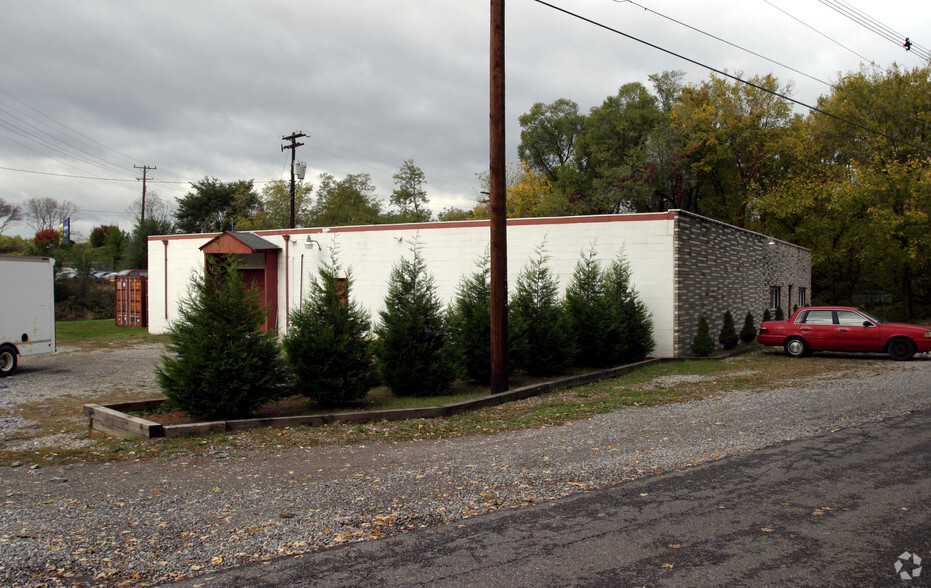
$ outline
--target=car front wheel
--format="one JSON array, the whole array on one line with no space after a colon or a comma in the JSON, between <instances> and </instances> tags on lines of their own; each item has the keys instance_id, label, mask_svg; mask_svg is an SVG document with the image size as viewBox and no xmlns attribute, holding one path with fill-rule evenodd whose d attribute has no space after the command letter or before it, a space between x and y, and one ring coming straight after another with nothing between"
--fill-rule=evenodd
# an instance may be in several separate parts
<instances>
[{"instance_id":1,"label":"car front wheel","mask_svg":"<svg viewBox=\"0 0 931 588\"><path fill-rule=\"evenodd\" d=\"M786 354L791 357L803 357L809 354L809 347L805 340L797 337L793 337L784 342L784 349Z\"/></svg>"},{"instance_id":2,"label":"car front wheel","mask_svg":"<svg viewBox=\"0 0 931 588\"><path fill-rule=\"evenodd\" d=\"M891 358L897 361L903 361L911 359L917 351L914 344L911 340L903 338L892 339L888 345L888 352Z\"/></svg>"}]
</instances>

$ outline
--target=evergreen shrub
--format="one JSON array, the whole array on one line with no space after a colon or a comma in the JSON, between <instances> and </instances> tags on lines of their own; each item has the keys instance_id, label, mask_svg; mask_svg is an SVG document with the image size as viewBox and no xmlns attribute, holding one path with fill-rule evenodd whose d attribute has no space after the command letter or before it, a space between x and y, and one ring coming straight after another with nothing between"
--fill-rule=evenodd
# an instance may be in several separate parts
<instances>
[{"instance_id":1,"label":"evergreen shrub","mask_svg":"<svg viewBox=\"0 0 931 588\"><path fill-rule=\"evenodd\" d=\"M351 298L352 275L350 270L342 271L334 251L331 261L319 268L317 277L310 286L310 295L290 317L290 332L283 343L289 365L295 378L294 386L297 393L308 397L325 406L343 406L360 400L365 397L369 389L379 382L371 340L371 326L368 314Z\"/></svg>"},{"instance_id":2,"label":"evergreen shrub","mask_svg":"<svg viewBox=\"0 0 931 588\"><path fill-rule=\"evenodd\" d=\"M509 307L509 328L510 358L515 368L522 369L535 376L546 376L564 373L575 356L568 320L558 297L558 284L546 264L549 259L541 246L537 248L537 254L521 271L517 279L516 290Z\"/></svg>"},{"instance_id":3,"label":"evergreen shrub","mask_svg":"<svg viewBox=\"0 0 931 588\"><path fill-rule=\"evenodd\" d=\"M448 393L457 373L449 340L449 328L437 293L434 279L428 271L417 244L412 247L412 259L403 258L394 266L390 275L384 310L380 311L380 322L376 328L376 354L383 381L395 394L403 396L432 396Z\"/></svg>"},{"instance_id":4,"label":"evergreen shrub","mask_svg":"<svg viewBox=\"0 0 931 588\"><path fill-rule=\"evenodd\" d=\"M698 331L692 345L692 351L695 356L703 357L707 357L713 352L715 347L714 342L710 334L710 329L706 318L703 314L699 320L698 327Z\"/></svg>"},{"instance_id":5,"label":"evergreen shrub","mask_svg":"<svg viewBox=\"0 0 931 588\"><path fill-rule=\"evenodd\" d=\"M744 324L739 335L740 341L744 343L750 343L754 341L757 335L757 331L755 327L754 320L752 313L748 311L745 318Z\"/></svg>"},{"instance_id":6,"label":"evergreen shrub","mask_svg":"<svg viewBox=\"0 0 931 588\"><path fill-rule=\"evenodd\" d=\"M230 256L215 260L209 255L206 271L195 277L179 307L180 318L169 326L169 340L161 364L156 370L157 380L166 397L192 416L210 420L229 419L247 417L260 405L280 397L287 388L288 377L284 360L274 334L261 332L266 313L254 288L245 288L235 258Z\"/></svg>"},{"instance_id":7,"label":"evergreen shrub","mask_svg":"<svg viewBox=\"0 0 931 588\"><path fill-rule=\"evenodd\" d=\"M619 323L609 304L609 300L606 294L605 275L597 261L595 252L593 247L576 265L570 284L567 288L564 303L565 310L571 330L575 351L574 364L581 367L606 367L619 361L622 354L617 353L618 346L624 344L624 325Z\"/></svg>"},{"instance_id":8,"label":"evergreen shrub","mask_svg":"<svg viewBox=\"0 0 931 588\"><path fill-rule=\"evenodd\" d=\"M606 273L605 283L606 287L606 295L612 318L611 323L616 330L615 349L616 359L612 362L616 364L630 363L642 360L654 350L655 344L652 319L648 310L631 282L629 263L620 254L612 263Z\"/></svg>"},{"instance_id":9,"label":"evergreen shrub","mask_svg":"<svg viewBox=\"0 0 931 588\"><path fill-rule=\"evenodd\" d=\"M739 341L738 333L737 333L733 317L730 311L726 311L723 319L723 323L718 340L719 342L725 350L730 350L735 348Z\"/></svg>"},{"instance_id":10,"label":"evergreen shrub","mask_svg":"<svg viewBox=\"0 0 931 588\"><path fill-rule=\"evenodd\" d=\"M449 324L451 332L451 341L456 362L464 376L470 380L483 384L489 384L491 376L491 349L490 256L486 253L478 263L478 271L460 280L455 298L449 313Z\"/></svg>"}]
</instances>

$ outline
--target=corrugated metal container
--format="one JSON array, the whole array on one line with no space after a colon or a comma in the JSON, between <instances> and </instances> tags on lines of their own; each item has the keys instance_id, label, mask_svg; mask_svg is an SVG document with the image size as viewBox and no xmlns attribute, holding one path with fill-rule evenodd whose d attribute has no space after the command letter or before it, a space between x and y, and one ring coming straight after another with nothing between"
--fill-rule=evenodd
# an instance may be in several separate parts
<instances>
[{"instance_id":1,"label":"corrugated metal container","mask_svg":"<svg viewBox=\"0 0 931 588\"><path fill-rule=\"evenodd\" d=\"M147 276L116 276L115 281L115 311L116 325L120 326L141 327L147 327L148 323L147 300Z\"/></svg>"}]
</instances>

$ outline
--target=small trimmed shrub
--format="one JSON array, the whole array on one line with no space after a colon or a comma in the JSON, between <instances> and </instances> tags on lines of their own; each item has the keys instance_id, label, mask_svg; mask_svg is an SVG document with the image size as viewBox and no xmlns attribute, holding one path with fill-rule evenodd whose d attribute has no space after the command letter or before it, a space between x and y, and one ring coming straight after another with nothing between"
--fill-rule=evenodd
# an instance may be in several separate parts
<instances>
[{"instance_id":1,"label":"small trimmed shrub","mask_svg":"<svg viewBox=\"0 0 931 588\"><path fill-rule=\"evenodd\" d=\"M703 357L707 357L713 352L715 347L714 342L710 334L710 329L707 320L703 314L699 320L697 335L693 341L692 346L692 351L695 356Z\"/></svg>"},{"instance_id":2,"label":"small trimmed shrub","mask_svg":"<svg viewBox=\"0 0 931 588\"><path fill-rule=\"evenodd\" d=\"M762 315L762 322L772 321L772 316L769 309L764 309L764 311Z\"/></svg>"},{"instance_id":3,"label":"small trimmed shrub","mask_svg":"<svg viewBox=\"0 0 931 588\"><path fill-rule=\"evenodd\" d=\"M735 348L739 342L739 338L736 329L733 317L729 310L725 312L722 328L718 340L719 342L725 350L730 350Z\"/></svg>"},{"instance_id":4,"label":"small trimmed shrub","mask_svg":"<svg viewBox=\"0 0 931 588\"><path fill-rule=\"evenodd\" d=\"M784 312L783 311L781 306L777 306L775 311L775 315L774 320L778 321L782 321L785 320Z\"/></svg>"},{"instance_id":5,"label":"small trimmed shrub","mask_svg":"<svg viewBox=\"0 0 931 588\"><path fill-rule=\"evenodd\" d=\"M460 280L455 298L449 313L449 322L451 333L451 341L456 361L465 377L481 384L489 384L491 376L491 347L490 256L486 253L478 263L478 271Z\"/></svg>"},{"instance_id":6,"label":"small trimmed shrub","mask_svg":"<svg viewBox=\"0 0 931 588\"><path fill-rule=\"evenodd\" d=\"M546 376L564 373L574 358L575 352L567 317L558 298L558 283L546 265L548 258L540 245L536 257L529 260L518 276L515 294L509 306L509 336L511 348L509 354L515 367L536 376Z\"/></svg>"},{"instance_id":7,"label":"small trimmed shrub","mask_svg":"<svg viewBox=\"0 0 931 588\"><path fill-rule=\"evenodd\" d=\"M757 334L752 313L748 311L746 315L744 323L739 335L740 341L744 343L750 343L755 340Z\"/></svg>"},{"instance_id":8,"label":"small trimmed shrub","mask_svg":"<svg viewBox=\"0 0 931 588\"><path fill-rule=\"evenodd\" d=\"M352 283L351 270L343 272L334 254L329 263L319 267L318 276L311 285L310 295L291 316L289 334L283 342L289 364L295 377L295 391L325 406L337 406L346 405L364 398L370 388L378 384L378 375L371 343L371 326L368 314L349 297Z\"/></svg>"},{"instance_id":9,"label":"small trimmed shrub","mask_svg":"<svg viewBox=\"0 0 931 588\"><path fill-rule=\"evenodd\" d=\"M403 396L432 396L448 393L456 376L452 350L449 344L449 330L436 289L433 277L428 273L418 245L412 246L412 259L403 258L393 267L389 280L389 290L385 300L385 309L380 312L381 321L375 330L377 336L376 353L383 380L395 394Z\"/></svg>"},{"instance_id":10,"label":"small trimmed shrub","mask_svg":"<svg viewBox=\"0 0 931 588\"><path fill-rule=\"evenodd\" d=\"M274 334L261 332L266 310L260 305L258 292L253 288L246 289L235 259L231 256L215 260L209 255L206 271L194 279L185 298L179 305L180 318L169 326L169 340L161 365L156 370L157 381L166 397L181 409L196 417L211 420L248 417L258 406L282 396L288 380L285 364Z\"/></svg>"}]
</instances>

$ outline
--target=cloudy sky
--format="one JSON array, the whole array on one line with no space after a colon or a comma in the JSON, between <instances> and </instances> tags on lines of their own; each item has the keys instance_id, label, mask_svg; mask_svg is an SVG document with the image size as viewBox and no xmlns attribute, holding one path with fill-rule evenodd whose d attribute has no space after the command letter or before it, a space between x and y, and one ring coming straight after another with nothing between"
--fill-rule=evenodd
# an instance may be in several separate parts
<instances>
[{"instance_id":1,"label":"cloudy sky","mask_svg":"<svg viewBox=\"0 0 931 588\"><path fill-rule=\"evenodd\" d=\"M431 208L471 207L480 189L477 175L488 167L489 2L485 0L295 0L162 2L153 0L47 1L0 0L0 198L17 205L34 196L73 201L79 209L71 228L80 239L98 224L117 224L128 231L134 222L128 207L141 196L140 165L154 166L148 187L166 201L184 196L192 183L207 176L226 181L252 178L260 189L267 181L289 177L290 151L281 152L282 137L298 130L308 135L296 156L307 164L309 183L324 171L337 177L368 172L386 201L393 188L392 176L408 158L425 171ZM771 73L795 84L793 98L813 105L840 73L857 70L862 62L921 66L920 58L886 37L908 37L921 49L931 47L931 10L925 1L805 0L549 0L551 4L706 65L750 76ZM710 71L532 0L507 0L507 107L508 161L515 161L520 129L516 119L535 103L571 98L586 112L629 81L649 84L649 74L676 69L686 72L688 84L706 79ZM32 236L24 222L3 233Z\"/></svg>"}]
</instances>

